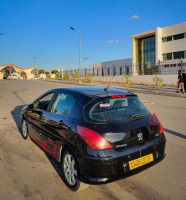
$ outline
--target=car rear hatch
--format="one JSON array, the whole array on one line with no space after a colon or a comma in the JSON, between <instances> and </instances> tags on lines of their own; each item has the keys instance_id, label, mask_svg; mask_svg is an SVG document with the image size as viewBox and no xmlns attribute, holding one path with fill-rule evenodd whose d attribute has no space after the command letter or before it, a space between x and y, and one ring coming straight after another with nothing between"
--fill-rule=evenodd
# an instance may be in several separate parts
<instances>
[{"instance_id":1,"label":"car rear hatch","mask_svg":"<svg viewBox=\"0 0 186 200\"><path fill-rule=\"evenodd\" d=\"M124 96L110 97L98 99L95 100L86 105L84 109L84 118L89 128L99 134L107 140L111 145L113 149L122 149L131 147L136 146L142 146L147 142L152 140L159 136L160 127L160 123L157 123L157 119L148 112L148 111L136 96Z\"/></svg>"}]
</instances>

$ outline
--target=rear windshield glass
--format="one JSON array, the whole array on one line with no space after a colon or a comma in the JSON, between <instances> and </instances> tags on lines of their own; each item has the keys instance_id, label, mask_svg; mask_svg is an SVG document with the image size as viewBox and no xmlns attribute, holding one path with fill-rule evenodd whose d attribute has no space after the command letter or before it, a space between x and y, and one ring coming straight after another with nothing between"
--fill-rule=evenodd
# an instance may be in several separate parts
<instances>
[{"instance_id":1,"label":"rear windshield glass","mask_svg":"<svg viewBox=\"0 0 186 200\"><path fill-rule=\"evenodd\" d=\"M86 121L91 122L97 122L101 123L103 122L105 123L121 121L126 120L143 117L149 115L149 112L139 100L136 96L127 96L129 97L119 98L110 98L98 100L92 102L86 105L84 109L84 117Z\"/></svg>"}]
</instances>

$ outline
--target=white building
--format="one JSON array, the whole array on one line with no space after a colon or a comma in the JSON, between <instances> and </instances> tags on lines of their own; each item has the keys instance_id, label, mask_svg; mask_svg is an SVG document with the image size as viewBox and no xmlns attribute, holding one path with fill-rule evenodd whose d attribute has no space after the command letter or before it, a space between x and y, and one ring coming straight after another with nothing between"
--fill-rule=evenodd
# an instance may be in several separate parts
<instances>
[{"instance_id":1,"label":"white building","mask_svg":"<svg viewBox=\"0 0 186 200\"><path fill-rule=\"evenodd\" d=\"M95 63L93 63L93 72L95 76L113 76L114 74L119 75L127 74L127 75L132 73L132 58L128 58L126 59L122 59L110 61Z\"/></svg>"},{"instance_id":2,"label":"white building","mask_svg":"<svg viewBox=\"0 0 186 200\"><path fill-rule=\"evenodd\" d=\"M132 57L133 73L134 75L145 74L152 74L157 72L160 73L166 73L170 72L177 73L181 68L181 64L183 67L183 71L186 70L186 22L181 23L170 26L161 28L159 27L155 28L155 29L132 35Z\"/></svg>"}]
</instances>

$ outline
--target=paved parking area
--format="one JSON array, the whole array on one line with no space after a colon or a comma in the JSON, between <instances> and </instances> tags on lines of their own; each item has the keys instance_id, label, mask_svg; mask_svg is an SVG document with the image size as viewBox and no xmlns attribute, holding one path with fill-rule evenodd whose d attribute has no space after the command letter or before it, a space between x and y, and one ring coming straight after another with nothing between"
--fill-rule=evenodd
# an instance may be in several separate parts
<instances>
[{"instance_id":1,"label":"paved parking area","mask_svg":"<svg viewBox=\"0 0 186 200\"><path fill-rule=\"evenodd\" d=\"M181 200L185 199L186 193L186 188L185 184L186 176L186 158L185 154L186 150L186 99L182 98L154 95L140 93L139 97L150 111L156 114L163 125L167 139L166 152L166 158L159 164L136 175L111 183L105 185L91 186L87 189L78 193L71 192L65 185L61 179L60 164L55 161L48 155L38 147L35 143L28 139L27 141L23 140L20 133L20 112L24 105L30 103L41 94L50 89L60 87L67 87L67 84L55 83L51 82L20 80L1 80L0 87L0 199L4 200L21 199L37 200L84 199L113 199L123 199L127 200L144 199L174 199Z\"/></svg>"}]
</instances>

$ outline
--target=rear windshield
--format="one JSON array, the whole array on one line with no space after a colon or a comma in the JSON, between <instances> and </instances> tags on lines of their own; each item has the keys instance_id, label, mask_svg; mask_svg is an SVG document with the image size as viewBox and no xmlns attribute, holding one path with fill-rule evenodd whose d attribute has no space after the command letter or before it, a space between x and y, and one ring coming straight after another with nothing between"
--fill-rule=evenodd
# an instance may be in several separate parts
<instances>
[{"instance_id":1,"label":"rear windshield","mask_svg":"<svg viewBox=\"0 0 186 200\"><path fill-rule=\"evenodd\" d=\"M139 100L136 96L126 96L128 97L118 98L111 98L95 100L96 101L91 102L85 106L84 111L84 117L86 121L91 122L105 123L121 121L126 120L143 117L149 115L149 112Z\"/></svg>"}]
</instances>

